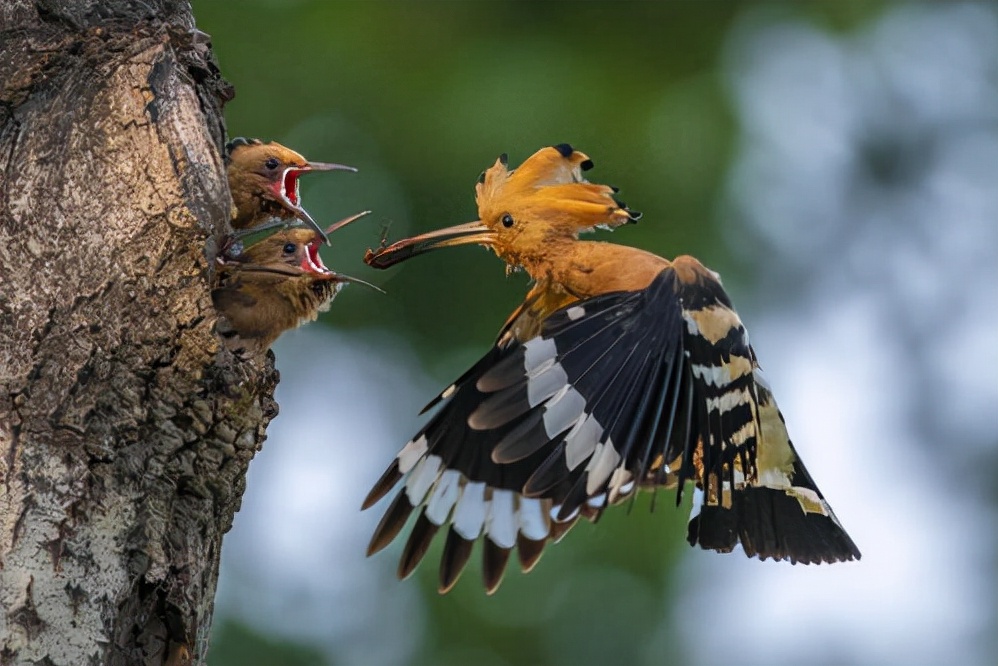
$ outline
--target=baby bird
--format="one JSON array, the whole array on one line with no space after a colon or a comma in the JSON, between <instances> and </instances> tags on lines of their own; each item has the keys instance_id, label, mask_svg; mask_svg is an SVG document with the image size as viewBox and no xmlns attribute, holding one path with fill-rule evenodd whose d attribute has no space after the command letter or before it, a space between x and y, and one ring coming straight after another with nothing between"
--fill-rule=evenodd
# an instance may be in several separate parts
<instances>
[{"instance_id":1,"label":"baby bird","mask_svg":"<svg viewBox=\"0 0 998 666\"><path fill-rule=\"evenodd\" d=\"M264 143L259 140L240 137L232 140L226 147L226 161L229 186L236 212L231 221L233 229L252 231L268 228L270 223L285 224L296 218L306 223L324 244L329 244L328 237L301 204L299 193L299 177L307 172L341 170L356 172L354 167L337 164L307 161L302 155L276 142Z\"/></svg>"},{"instance_id":2,"label":"baby bird","mask_svg":"<svg viewBox=\"0 0 998 666\"><path fill-rule=\"evenodd\" d=\"M217 330L229 348L245 356L260 355L285 331L316 319L319 313L326 311L345 283L361 281L331 271L323 263L318 253L321 236L309 228L291 228L274 234L242 251L237 243L230 243L218 260L219 266L217 285L212 291L212 300L221 317ZM365 211L336 223L327 229L327 234L369 213Z\"/></svg>"}]
</instances>

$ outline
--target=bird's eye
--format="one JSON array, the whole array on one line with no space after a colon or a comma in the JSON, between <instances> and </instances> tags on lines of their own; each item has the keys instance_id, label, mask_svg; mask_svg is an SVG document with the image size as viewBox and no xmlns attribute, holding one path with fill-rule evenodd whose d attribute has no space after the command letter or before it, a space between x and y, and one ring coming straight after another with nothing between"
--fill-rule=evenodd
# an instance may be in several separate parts
<instances>
[{"instance_id":1,"label":"bird's eye","mask_svg":"<svg viewBox=\"0 0 998 666\"><path fill-rule=\"evenodd\" d=\"M297 248L294 243L286 243L283 248L283 252L286 254L294 254Z\"/></svg>"},{"instance_id":2,"label":"bird's eye","mask_svg":"<svg viewBox=\"0 0 998 666\"><path fill-rule=\"evenodd\" d=\"M504 213L501 219L503 226L507 228L511 228L514 224L514 218L508 213Z\"/></svg>"},{"instance_id":3,"label":"bird's eye","mask_svg":"<svg viewBox=\"0 0 998 666\"><path fill-rule=\"evenodd\" d=\"M265 168L272 170L276 169L279 165L279 161L276 157L272 157L267 159L265 163Z\"/></svg>"}]
</instances>

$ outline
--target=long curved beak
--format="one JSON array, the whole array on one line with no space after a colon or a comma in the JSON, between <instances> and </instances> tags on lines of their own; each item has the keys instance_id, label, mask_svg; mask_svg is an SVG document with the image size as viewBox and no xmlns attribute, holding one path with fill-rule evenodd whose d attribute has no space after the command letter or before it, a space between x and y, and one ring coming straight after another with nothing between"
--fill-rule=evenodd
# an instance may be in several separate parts
<instances>
[{"instance_id":1,"label":"long curved beak","mask_svg":"<svg viewBox=\"0 0 998 666\"><path fill-rule=\"evenodd\" d=\"M365 263L375 268L383 269L393 266L410 258L439 248L470 244L478 244L489 247L493 246L496 240L495 233L479 220L442 229L406 239L375 251L368 250L364 258Z\"/></svg>"},{"instance_id":2,"label":"long curved beak","mask_svg":"<svg viewBox=\"0 0 998 666\"><path fill-rule=\"evenodd\" d=\"M302 167L297 169L302 172L315 171L324 171L343 170L357 173L358 169L351 166L334 163L313 162L309 161Z\"/></svg>"}]
</instances>

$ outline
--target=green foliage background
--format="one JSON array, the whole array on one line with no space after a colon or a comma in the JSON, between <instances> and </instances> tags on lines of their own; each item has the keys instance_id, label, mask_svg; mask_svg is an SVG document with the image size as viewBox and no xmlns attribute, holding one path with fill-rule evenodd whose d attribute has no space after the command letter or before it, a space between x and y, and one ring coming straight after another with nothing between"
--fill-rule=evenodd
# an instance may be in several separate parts
<instances>
[{"instance_id":1,"label":"green foliage background","mask_svg":"<svg viewBox=\"0 0 998 666\"><path fill-rule=\"evenodd\" d=\"M506 151L514 165L544 145L569 142L595 159L591 179L620 186L623 200L646 215L640 224L619 230L612 239L669 257L690 252L723 274L735 298L753 278L753 265L736 261L720 232L720 189L739 139L720 72L725 37L747 2L309 2L194 0L197 26L210 34L224 75L235 85L237 96L226 108L229 133L278 140L314 159L356 165L361 172L303 179L303 199L317 219L329 222L361 209L372 209L375 215L337 234L332 248L323 251L328 265L385 287L387 298L359 288L346 290L322 324L352 330L391 329L410 342L428 371L442 386L482 352L526 290L526 276L504 277L501 262L476 247L437 253L382 274L361 265L364 248L377 245L385 223L391 239L476 218L472 188L478 173ZM435 566L423 566L417 575L426 600L417 664L504 664L559 663L561 654L588 663L687 663L697 657L676 652L671 593L684 543L686 510L672 511L672 496L657 498L662 507L652 515L643 497L633 511L610 511L596 528L583 524L570 534L571 547L553 547L530 577L510 572L498 595L488 599L468 580L445 598L435 594ZM218 617L211 664L323 664L322 653L256 634L250 629ZM877 3L834 1L772 6L773 14L800 13L833 30L851 28L877 13Z\"/></svg>"}]
</instances>

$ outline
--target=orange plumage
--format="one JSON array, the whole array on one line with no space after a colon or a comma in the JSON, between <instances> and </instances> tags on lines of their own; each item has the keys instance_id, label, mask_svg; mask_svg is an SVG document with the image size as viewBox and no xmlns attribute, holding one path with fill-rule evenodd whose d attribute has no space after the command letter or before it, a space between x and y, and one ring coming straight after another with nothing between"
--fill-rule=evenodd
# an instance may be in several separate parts
<instances>
[{"instance_id":1,"label":"orange plumage","mask_svg":"<svg viewBox=\"0 0 998 666\"><path fill-rule=\"evenodd\" d=\"M435 248L472 243L488 246L511 268L524 268L535 282L524 302L507 320L493 349L431 403L441 408L398 455L363 503L366 509L403 482L372 538L368 553L377 552L397 536L411 513L419 513L400 559L399 576L413 572L439 528L448 529L440 571L440 591L450 590L465 566L475 542L482 542L484 583L490 593L498 587L511 551L517 550L523 570L532 569L548 541L559 539L582 514L592 519L641 488L676 488L678 502L689 481L700 495L688 531L689 543L725 552L740 544L748 555L807 563L858 559L860 555L797 456L744 329L716 275L688 255L670 261L639 249L577 238L581 232L633 222L640 217L614 198L615 188L587 182L581 173L593 165L586 155L564 144L540 150L513 171L502 157L483 174L475 191L480 220L401 241L364 257L371 266L385 268Z\"/></svg>"}]
</instances>

